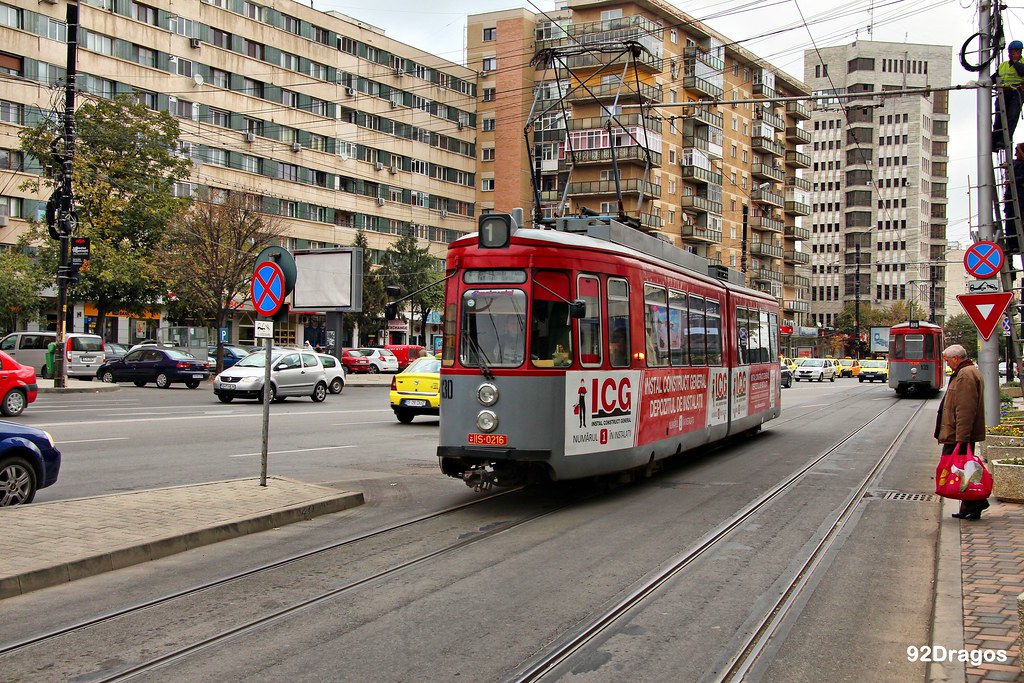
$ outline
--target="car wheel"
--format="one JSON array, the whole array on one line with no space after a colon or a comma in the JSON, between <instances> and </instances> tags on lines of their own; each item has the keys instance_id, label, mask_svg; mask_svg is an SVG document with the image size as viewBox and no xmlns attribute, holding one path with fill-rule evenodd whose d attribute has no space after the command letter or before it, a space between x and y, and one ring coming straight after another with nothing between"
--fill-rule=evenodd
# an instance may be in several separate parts
<instances>
[{"instance_id":1,"label":"car wheel","mask_svg":"<svg viewBox=\"0 0 1024 683\"><path fill-rule=\"evenodd\" d=\"M326 398L328 391L327 383L322 382L318 382L314 388L311 398L313 402L323 402Z\"/></svg>"},{"instance_id":2,"label":"car wheel","mask_svg":"<svg viewBox=\"0 0 1024 683\"><path fill-rule=\"evenodd\" d=\"M156 378L156 384L158 388L166 389L170 388L171 383L168 376L164 373L159 373Z\"/></svg>"},{"instance_id":3,"label":"car wheel","mask_svg":"<svg viewBox=\"0 0 1024 683\"><path fill-rule=\"evenodd\" d=\"M329 388L330 393L335 394L339 394L343 391L344 385L343 381L339 377L335 377L330 383Z\"/></svg>"},{"instance_id":4,"label":"car wheel","mask_svg":"<svg viewBox=\"0 0 1024 683\"><path fill-rule=\"evenodd\" d=\"M140 387L144 387L147 383L144 381L137 380L133 382L135 386Z\"/></svg>"},{"instance_id":5,"label":"car wheel","mask_svg":"<svg viewBox=\"0 0 1024 683\"><path fill-rule=\"evenodd\" d=\"M190 389L194 389L199 387L200 383L199 381L194 380L192 381L188 381L185 383L186 387Z\"/></svg>"},{"instance_id":6,"label":"car wheel","mask_svg":"<svg viewBox=\"0 0 1024 683\"><path fill-rule=\"evenodd\" d=\"M0 411L4 416L13 417L20 415L25 409L28 404L27 397L19 388L13 388L4 396L2 404L0 404Z\"/></svg>"},{"instance_id":7,"label":"car wheel","mask_svg":"<svg viewBox=\"0 0 1024 683\"><path fill-rule=\"evenodd\" d=\"M27 461L20 457L13 457L0 461L0 507L31 503L34 498L36 491L36 475L34 470Z\"/></svg>"},{"instance_id":8,"label":"car wheel","mask_svg":"<svg viewBox=\"0 0 1024 683\"><path fill-rule=\"evenodd\" d=\"M818 379L816 380L820 383L821 382L823 382L823 373L820 373Z\"/></svg>"},{"instance_id":9,"label":"car wheel","mask_svg":"<svg viewBox=\"0 0 1024 683\"><path fill-rule=\"evenodd\" d=\"M115 383L113 372L107 371L102 374L101 379L104 383Z\"/></svg>"},{"instance_id":10,"label":"car wheel","mask_svg":"<svg viewBox=\"0 0 1024 683\"><path fill-rule=\"evenodd\" d=\"M233 401L234 396L231 394L220 393L217 396L221 403L229 403Z\"/></svg>"},{"instance_id":11,"label":"car wheel","mask_svg":"<svg viewBox=\"0 0 1024 683\"><path fill-rule=\"evenodd\" d=\"M413 421L414 415L411 411L402 409L404 410L396 410L395 413L396 417L400 423L404 424L408 424Z\"/></svg>"},{"instance_id":12,"label":"car wheel","mask_svg":"<svg viewBox=\"0 0 1024 683\"><path fill-rule=\"evenodd\" d=\"M865 381L864 378L860 377L862 378L858 378L860 383L863 383Z\"/></svg>"},{"instance_id":13,"label":"car wheel","mask_svg":"<svg viewBox=\"0 0 1024 683\"><path fill-rule=\"evenodd\" d=\"M835 380L835 375L833 374L830 379L831 382L834 382Z\"/></svg>"},{"instance_id":14,"label":"car wheel","mask_svg":"<svg viewBox=\"0 0 1024 683\"><path fill-rule=\"evenodd\" d=\"M275 388L273 384L271 384L269 393L270 395L270 400L273 401L276 399L276 392ZM257 397L257 401L262 404L264 400L264 393L262 389L261 389Z\"/></svg>"},{"instance_id":15,"label":"car wheel","mask_svg":"<svg viewBox=\"0 0 1024 683\"><path fill-rule=\"evenodd\" d=\"M373 364L372 363L368 371L372 374L376 374L380 373L380 369L377 365Z\"/></svg>"}]
</instances>

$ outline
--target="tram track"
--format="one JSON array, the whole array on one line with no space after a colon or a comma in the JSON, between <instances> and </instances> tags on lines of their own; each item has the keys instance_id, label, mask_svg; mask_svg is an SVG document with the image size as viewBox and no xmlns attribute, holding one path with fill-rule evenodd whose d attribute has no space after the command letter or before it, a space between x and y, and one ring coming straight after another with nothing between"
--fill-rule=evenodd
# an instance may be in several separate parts
<instances>
[{"instance_id":1,"label":"tram track","mask_svg":"<svg viewBox=\"0 0 1024 683\"><path fill-rule=\"evenodd\" d=\"M703 537L688 550L672 559L609 608L593 617L581 627L565 634L559 641L517 670L507 680L519 683L542 680L581 653L597 639L611 631L620 620L635 609L654 600L662 588L692 564L709 555L713 549L727 539L750 519L792 488L812 470L868 428L890 409L888 405L843 439L806 463ZM721 681L742 680L762 662L761 658L781 625L795 614L794 607L799 597L851 519L858 504L889 462L927 402L922 401L847 499L836 519L826 531L775 602L759 619L755 627L727 663L723 672L710 680Z\"/></svg>"},{"instance_id":2,"label":"tram track","mask_svg":"<svg viewBox=\"0 0 1024 683\"><path fill-rule=\"evenodd\" d=\"M0 644L0 658L100 625L191 597L253 577L287 567L290 565L425 522L438 519L522 491L522 486L496 492L487 496L365 532L356 536L293 554L283 558L223 577L186 588L148 600L130 605L20 640Z\"/></svg>"}]
</instances>

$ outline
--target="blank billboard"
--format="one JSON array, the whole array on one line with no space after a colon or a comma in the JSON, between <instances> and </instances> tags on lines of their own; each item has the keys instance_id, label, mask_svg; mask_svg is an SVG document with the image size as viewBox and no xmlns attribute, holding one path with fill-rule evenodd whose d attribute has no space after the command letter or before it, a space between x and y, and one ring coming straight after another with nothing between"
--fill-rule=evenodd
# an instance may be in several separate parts
<instances>
[{"instance_id":1,"label":"blank billboard","mask_svg":"<svg viewBox=\"0 0 1024 683\"><path fill-rule=\"evenodd\" d=\"M292 310L361 312L362 308L362 274L363 256L361 248L354 247L309 251L294 251L296 279L292 297Z\"/></svg>"}]
</instances>

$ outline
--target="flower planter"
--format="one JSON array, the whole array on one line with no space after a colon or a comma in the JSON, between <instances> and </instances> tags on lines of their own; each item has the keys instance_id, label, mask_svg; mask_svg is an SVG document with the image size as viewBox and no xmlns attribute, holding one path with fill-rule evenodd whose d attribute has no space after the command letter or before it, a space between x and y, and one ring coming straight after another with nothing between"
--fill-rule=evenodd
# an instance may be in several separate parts
<instances>
[{"instance_id":1,"label":"flower planter","mask_svg":"<svg viewBox=\"0 0 1024 683\"><path fill-rule=\"evenodd\" d=\"M993 495L999 500L1007 502L1024 503L1024 465L1004 464L1000 459L992 459L990 463L993 480ZM1024 447L1019 450L1024 451Z\"/></svg>"},{"instance_id":2,"label":"flower planter","mask_svg":"<svg viewBox=\"0 0 1024 683\"><path fill-rule=\"evenodd\" d=\"M1024 445L987 445L982 453L983 459L990 463L996 460L1001 459L1024 458Z\"/></svg>"},{"instance_id":3,"label":"flower planter","mask_svg":"<svg viewBox=\"0 0 1024 683\"><path fill-rule=\"evenodd\" d=\"M999 390L1001 393L1014 398L1024 397L1024 388L1017 386L1001 386Z\"/></svg>"}]
</instances>

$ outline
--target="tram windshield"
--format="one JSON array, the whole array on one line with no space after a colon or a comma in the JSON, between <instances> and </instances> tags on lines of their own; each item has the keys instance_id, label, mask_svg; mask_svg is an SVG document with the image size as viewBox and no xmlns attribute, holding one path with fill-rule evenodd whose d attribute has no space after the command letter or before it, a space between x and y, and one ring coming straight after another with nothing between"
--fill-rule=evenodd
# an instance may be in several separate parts
<instances>
[{"instance_id":1,"label":"tram windshield","mask_svg":"<svg viewBox=\"0 0 1024 683\"><path fill-rule=\"evenodd\" d=\"M526 294L521 289L479 289L467 290L462 296L459 354L461 363L468 366L507 367L518 367L525 361L526 345Z\"/></svg>"}]
</instances>

